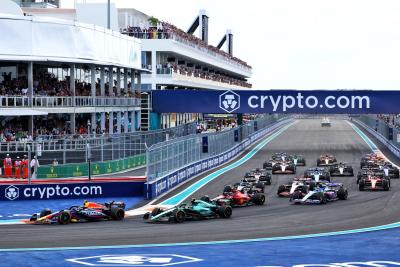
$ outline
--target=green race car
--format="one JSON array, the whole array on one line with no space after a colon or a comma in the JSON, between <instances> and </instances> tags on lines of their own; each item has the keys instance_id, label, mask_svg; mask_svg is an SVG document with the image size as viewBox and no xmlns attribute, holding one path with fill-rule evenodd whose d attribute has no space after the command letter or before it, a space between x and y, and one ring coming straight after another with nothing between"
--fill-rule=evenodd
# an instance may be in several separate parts
<instances>
[{"instance_id":1,"label":"green race car","mask_svg":"<svg viewBox=\"0 0 400 267\"><path fill-rule=\"evenodd\" d=\"M190 204L181 204L181 205L166 209L158 208L160 207L155 208L150 212L144 214L143 219L149 222L172 222L181 223L187 220L196 220L218 218L230 218L232 214L232 210L231 206L227 205L217 205L216 203L193 199Z\"/></svg>"}]
</instances>

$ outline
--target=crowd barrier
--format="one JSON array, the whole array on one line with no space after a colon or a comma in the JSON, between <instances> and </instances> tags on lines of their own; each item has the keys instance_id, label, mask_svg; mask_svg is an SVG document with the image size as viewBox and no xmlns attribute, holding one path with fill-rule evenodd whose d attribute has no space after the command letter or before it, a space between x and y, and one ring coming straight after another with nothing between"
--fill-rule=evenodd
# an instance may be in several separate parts
<instances>
[{"instance_id":1,"label":"crowd barrier","mask_svg":"<svg viewBox=\"0 0 400 267\"><path fill-rule=\"evenodd\" d=\"M108 174L118 172L129 169L140 167L146 165L146 156L143 154L123 159L101 162L97 162L91 163L91 175L97 175ZM77 177L88 176L88 163L83 163L81 164L68 164L56 166L42 166L38 168L38 173L37 178L56 178Z\"/></svg>"},{"instance_id":2,"label":"crowd barrier","mask_svg":"<svg viewBox=\"0 0 400 267\"><path fill-rule=\"evenodd\" d=\"M146 194L146 199L152 199L157 197L175 187L185 181L206 171L219 166L227 162L239 154L245 149L264 136L274 130L293 121L293 119L284 119L270 126L251 134L240 143L232 148L218 155L209 157L187 165L151 182L147 182L145 186Z\"/></svg>"},{"instance_id":3,"label":"crowd barrier","mask_svg":"<svg viewBox=\"0 0 400 267\"><path fill-rule=\"evenodd\" d=\"M381 133L372 128L368 125L361 121L357 119L353 119L354 123L355 122L362 127L368 132L376 138L385 146L395 155L399 158L400 158L400 149L393 145L391 141L389 141L387 137L386 137Z\"/></svg>"}]
</instances>

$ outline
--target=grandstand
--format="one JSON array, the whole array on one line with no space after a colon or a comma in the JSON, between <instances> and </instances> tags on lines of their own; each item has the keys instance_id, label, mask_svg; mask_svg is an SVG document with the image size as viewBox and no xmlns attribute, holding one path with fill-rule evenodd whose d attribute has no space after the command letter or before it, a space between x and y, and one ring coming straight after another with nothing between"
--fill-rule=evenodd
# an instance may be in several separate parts
<instances>
[{"instance_id":1,"label":"grandstand","mask_svg":"<svg viewBox=\"0 0 400 267\"><path fill-rule=\"evenodd\" d=\"M228 30L218 45L211 45L208 41L208 17L205 11L201 10L187 32L170 23L153 18L134 9L118 9L119 23L122 33L142 39L142 67L150 69L151 73L142 74L142 128L167 128L204 118L202 114L157 114L151 111L151 90L176 89L247 89L252 87L247 80L251 75L251 67L247 63L233 55L233 37L232 32ZM222 48L227 45L227 52ZM195 35L197 29L198 35Z\"/></svg>"}]
</instances>

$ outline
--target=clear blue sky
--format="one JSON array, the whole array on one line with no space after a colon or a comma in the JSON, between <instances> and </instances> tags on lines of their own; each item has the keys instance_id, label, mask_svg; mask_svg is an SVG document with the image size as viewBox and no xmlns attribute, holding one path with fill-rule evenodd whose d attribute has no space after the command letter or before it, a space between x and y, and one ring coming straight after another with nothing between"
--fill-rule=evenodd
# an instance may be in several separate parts
<instances>
[{"instance_id":1,"label":"clear blue sky","mask_svg":"<svg viewBox=\"0 0 400 267\"><path fill-rule=\"evenodd\" d=\"M118 7L135 8L145 13L173 23L186 31L200 9L206 9L210 18L210 42L216 45L228 27L234 34L234 55L253 65L253 76L251 80L255 89L284 88L313 89L323 88L330 89L400 89L400 1L394 0L380 1L376 0L200 0L113 0ZM72 0L63 0L63 5L71 5ZM96 3L106 0L95 0Z\"/></svg>"}]
</instances>

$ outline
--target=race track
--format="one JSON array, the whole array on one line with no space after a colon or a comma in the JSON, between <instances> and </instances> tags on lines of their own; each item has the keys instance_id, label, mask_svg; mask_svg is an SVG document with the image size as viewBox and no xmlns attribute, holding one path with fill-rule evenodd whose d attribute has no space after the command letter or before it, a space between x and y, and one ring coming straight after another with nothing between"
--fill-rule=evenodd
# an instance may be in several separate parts
<instances>
[{"instance_id":1,"label":"race track","mask_svg":"<svg viewBox=\"0 0 400 267\"><path fill-rule=\"evenodd\" d=\"M392 180L392 189L388 192L359 192L354 177L338 178L333 178L333 181L343 182L347 185L349 192L349 199L345 201L339 201L325 205L312 205L302 206L289 204L289 200L284 198L278 198L276 194L278 186L291 180L294 175L274 175L272 185L266 188L267 200L265 206L234 209L233 218L194 222L188 222L181 224L145 224L140 217L129 218L121 222L113 222L99 223L43 226L21 225L6 225L0 226L0 248L45 247L85 246L163 243L226 240L295 235L327 232L367 227L391 223L400 221L400 208L397 204L400 200L400 195L398 191L400 181ZM304 155L307 161L307 167L298 167L298 173L302 174L306 168L315 166L317 157L323 153L333 153L339 161L344 161L352 165L356 174L359 169L360 156L371 151L361 138L346 121L332 120L332 128L321 128L319 120L300 120L268 144L251 159L239 167L222 175L199 190L194 196L199 197L205 194L213 196L221 193L224 185L237 182L247 170L258 167L275 152L295 153Z\"/></svg>"}]
</instances>

